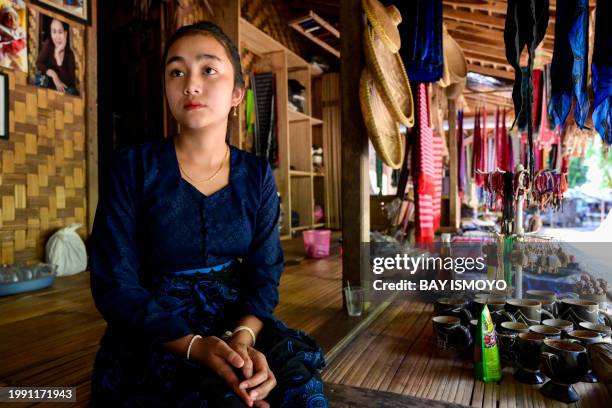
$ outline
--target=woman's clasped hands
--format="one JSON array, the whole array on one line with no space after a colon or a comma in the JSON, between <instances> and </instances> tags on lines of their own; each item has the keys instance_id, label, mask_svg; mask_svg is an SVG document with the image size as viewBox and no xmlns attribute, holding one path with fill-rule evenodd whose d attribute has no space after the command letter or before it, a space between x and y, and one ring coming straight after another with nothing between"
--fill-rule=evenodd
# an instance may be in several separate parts
<instances>
[{"instance_id":1,"label":"woman's clasped hands","mask_svg":"<svg viewBox=\"0 0 612 408\"><path fill-rule=\"evenodd\" d=\"M248 344L238 336L234 336L227 343L214 335L201 339L202 362L217 373L230 387L249 407L264 408L270 408L269 404L264 400L276 385L276 379L268 365L265 355ZM241 380L233 368L239 369L242 376Z\"/></svg>"}]
</instances>

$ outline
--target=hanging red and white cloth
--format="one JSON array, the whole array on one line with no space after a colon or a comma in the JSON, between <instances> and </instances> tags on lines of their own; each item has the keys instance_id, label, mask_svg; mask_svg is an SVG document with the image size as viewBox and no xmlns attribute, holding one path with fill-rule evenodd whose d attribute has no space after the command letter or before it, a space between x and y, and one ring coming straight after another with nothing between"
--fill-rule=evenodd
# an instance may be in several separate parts
<instances>
[{"instance_id":1,"label":"hanging red and white cloth","mask_svg":"<svg viewBox=\"0 0 612 408\"><path fill-rule=\"evenodd\" d=\"M433 214L433 225L434 231L440 227L441 215L442 188L443 180L443 162L445 141L440 135L433 135L433 143L434 175L433 180L434 184L432 200Z\"/></svg>"},{"instance_id":2,"label":"hanging red and white cloth","mask_svg":"<svg viewBox=\"0 0 612 408\"><path fill-rule=\"evenodd\" d=\"M415 242L433 242L434 238L434 214L433 205L434 185L433 181L435 177L434 162L433 134L429 120L429 110L427 89L425 83L420 83L417 88L417 137L415 155L416 159L413 167L414 171L415 190L416 194L415 200L416 204L415 221Z\"/></svg>"}]
</instances>

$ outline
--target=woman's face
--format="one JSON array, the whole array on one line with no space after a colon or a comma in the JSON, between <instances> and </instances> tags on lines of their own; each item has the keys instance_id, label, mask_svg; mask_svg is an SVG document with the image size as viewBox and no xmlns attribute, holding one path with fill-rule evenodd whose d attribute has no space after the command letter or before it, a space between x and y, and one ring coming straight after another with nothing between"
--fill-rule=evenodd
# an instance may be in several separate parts
<instances>
[{"instance_id":1,"label":"woman's face","mask_svg":"<svg viewBox=\"0 0 612 408\"><path fill-rule=\"evenodd\" d=\"M63 24L59 21L54 19L51 23L51 37L54 44L56 51L57 49L61 50L65 48L66 44L67 37L67 33L64 29Z\"/></svg>"},{"instance_id":2,"label":"woman's face","mask_svg":"<svg viewBox=\"0 0 612 408\"><path fill-rule=\"evenodd\" d=\"M200 129L227 121L228 114L231 108L239 104L244 94L244 89L234 87L234 72L232 64L223 45L215 38L209 35L196 34L186 36L179 39L170 47L166 61L165 74L165 89L168 102L171 112L182 127L193 130Z\"/></svg>"}]
</instances>

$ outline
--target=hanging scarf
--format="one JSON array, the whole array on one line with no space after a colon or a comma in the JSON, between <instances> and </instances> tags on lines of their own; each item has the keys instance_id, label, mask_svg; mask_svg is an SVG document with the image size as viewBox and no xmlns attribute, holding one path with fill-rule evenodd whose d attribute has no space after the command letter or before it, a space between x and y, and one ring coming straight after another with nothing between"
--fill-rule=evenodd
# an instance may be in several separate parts
<instances>
[{"instance_id":1,"label":"hanging scarf","mask_svg":"<svg viewBox=\"0 0 612 408\"><path fill-rule=\"evenodd\" d=\"M481 110L477 109L474 126L474 132L472 148L473 148L472 157L472 175L475 181L476 186L482 186L484 181L484 177L482 173L485 171L486 153L486 147L485 142L481 128L480 119L481 121Z\"/></svg>"},{"instance_id":2,"label":"hanging scarf","mask_svg":"<svg viewBox=\"0 0 612 408\"><path fill-rule=\"evenodd\" d=\"M542 99L538 103L540 106L538 121L539 125L540 126L535 128L539 135L538 142L541 147L545 147L549 148L555 141L556 134L555 130L548 127L547 113L548 99L546 92L542 92Z\"/></svg>"},{"instance_id":3,"label":"hanging scarf","mask_svg":"<svg viewBox=\"0 0 612 408\"><path fill-rule=\"evenodd\" d=\"M433 214L433 227L434 231L440 227L441 213L442 188L443 176L443 159L444 139L440 136L434 134L433 139L434 172L433 178L434 186L432 198Z\"/></svg>"},{"instance_id":4,"label":"hanging scarf","mask_svg":"<svg viewBox=\"0 0 612 408\"><path fill-rule=\"evenodd\" d=\"M551 67L551 83L552 87L551 104L552 113L554 117L556 126L563 126L570 111L575 95L576 101L574 108L574 116L577 126L584 129L589 110L589 101L587 89L589 0L564 0L557 3L556 12L554 49ZM610 24L608 20L605 24Z\"/></svg>"},{"instance_id":5,"label":"hanging scarf","mask_svg":"<svg viewBox=\"0 0 612 408\"><path fill-rule=\"evenodd\" d=\"M543 71L540 69L534 69L532 74L533 88L533 101L532 112L533 130L537 133L540 128L541 124L542 113L543 85Z\"/></svg>"},{"instance_id":6,"label":"hanging scarf","mask_svg":"<svg viewBox=\"0 0 612 408\"><path fill-rule=\"evenodd\" d=\"M498 161L498 169L505 171L513 171L512 162L512 145L510 136L507 134L506 121L506 110L504 109L500 117L501 117L499 129L499 143L497 159Z\"/></svg>"},{"instance_id":7,"label":"hanging scarf","mask_svg":"<svg viewBox=\"0 0 612 408\"><path fill-rule=\"evenodd\" d=\"M433 242L434 236L433 196L434 190L433 178L435 177L434 167L433 144L433 135L429 120L429 113L427 89L425 83L419 83L417 87L417 125L418 129L417 138L416 159L414 164L416 185L415 187L416 195L415 200L416 204L415 223L415 238L416 242Z\"/></svg>"},{"instance_id":8,"label":"hanging scarf","mask_svg":"<svg viewBox=\"0 0 612 408\"><path fill-rule=\"evenodd\" d=\"M515 68L515 80L513 90L513 99L515 108L516 118L520 118L524 113L527 118L528 148L528 163L527 168L532 178L534 173L533 150L533 127L531 109L533 87L531 75L536 48L544 38L548 24L549 16L549 0L508 0L508 4L504 32L504 38L507 60ZM521 54L524 47L528 49L529 57L527 70L526 74L522 72L519 63ZM527 91L522 91L523 79L526 75ZM559 29L558 23L555 29Z\"/></svg>"},{"instance_id":9,"label":"hanging scarf","mask_svg":"<svg viewBox=\"0 0 612 408\"><path fill-rule=\"evenodd\" d=\"M487 147L487 171L490 172L497 170L497 131L498 129L496 125L491 136L486 139L488 140ZM498 119L498 111L496 111L496 122Z\"/></svg>"},{"instance_id":10,"label":"hanging scarf","mask_svg":"<svg viewBox=\"0 0 612 408\"><path fill-rule=\"evenodd\" d=\"M502 159L502 143L500 125L500 110L498 105L496 108L495 121L494 136L495 140L496 162L497 166L501 169Z\"/></svg>"},{"instance_id":11,"label":"hanging scarf","mask_svg":"<svg viewBox=\"0 0 612 408\"><path fill-rule=\"evenodd\" d=\"M544 91L543 93L546 100L543 106L543 114L545 117L546 129L551 130L555 129L554 123L554 119L552 115L552 109L550 104L552 87L551 86L551 75L550 64L545 64L543 71L543 81L544 83L543 87Z\"/></svg>"},{"instance_id":12,"label":"hanging scarf","mask_svg":"<svg viewBox=\"0 0 612 408\"><path fill-rule=\"evenodd\" d=\"M459 194L461 199L465 190L465 155L463 147L464 138L463 131L463 110L459 110L457 116L457 126L458 158L458 188Z\"/></svg>"},{"instance_id":13,"label":"hanging scarf","mask_svg":"<svg viewBox=\"0 0 612 408\"><path fill-rule=\"evenodd\" d=\"M487 123L487 116L486 105L482 109L482 113L481 120L482 118L481 127L481 156L482 162L480 166L480 171L486 172L488 168L487 151L488 144Z\"/></svg>"}]
</instances>

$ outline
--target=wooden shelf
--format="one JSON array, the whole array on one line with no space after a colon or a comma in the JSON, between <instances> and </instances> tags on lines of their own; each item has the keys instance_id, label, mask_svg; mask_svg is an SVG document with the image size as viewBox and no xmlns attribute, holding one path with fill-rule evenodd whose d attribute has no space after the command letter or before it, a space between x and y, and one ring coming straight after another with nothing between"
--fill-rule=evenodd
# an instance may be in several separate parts
<instances>
[{"instance_id":1,"label":"wooden shelf","mask_svg":"<svg viewBox=\"0 0 612 408\"><path fill-rule=\"evenodd\" d=\"M277 126L279 165L274 174L277 187L282 199L283 212L288 215L282 221L281 239L289 239L292 233L312 228L313 224L315 198L314 185L328 179L319 168L315 173L312 166L311 148L313 144L313 134L317 134L317 145L322 145L323 121L319 118L312 117L313 112L322 112L312 107L314 97L312 79L314 69L307 61L256 27L244 18L238 18L238 42L240 51L245 50L254 55L256 70L272 71L275 75L275 100L287 102L278 104L277 115ZM303 113L290 109L287 101L289 80L294 80L305 86L302 94L304 98ZM291 216L296 211L300 216L298 227L291 227ZM321 205L327 205L323 195L318 194L317 199ZM243 132L238 139L243 140ZM314 103L321 104L320 99ZM244 130L241 126L240 133ZM324 208L325 213L329 212Z\"/></svg>"},{"instance_id":2,"label":"wooden shelf","mask_svg":"<svg viewBox=\"0 0 612 408\"><path fill-rule=\"evenodd\" d=\"M315 223L317 224L313 224L312 227L313 228L318 228L323 227L326 225L323 223Z\"/></svg>"},{"instance_id":3,"label":"wooden shelf","mask_svg":"<svg viewBox=\"0 0 612 408\"><path fill-rule=\"evenodd\" d=\"M309 225L304 225L302 226L292 227L291 230L292 233L301 231L309 229L311 229L311 226Z\"/></svg>"},{"instance_id":4,"label":"wooden shelf","mask_svg":"<svg viewBox=\"0 0 612 408\"><path fill-rule=\"evenodd\" d=\"M337 29L312 11L311 11L306 15L291 21L289 25L297 31L338 58L340 58L339 44L340 34ZM326 39L330 40L332 41L326 41Z\"/></svg>"},{"instance_id":5,"label":"wooden shelf","mask_svg":"<svg viewBox=\"0 0 612 408\"><path fill-rule=\"evenodd\" d=\"M294 53L290 50L287 49L287 66L289 70L302 69L311 71L310 70L310 65L305 60Z\"/></svg>"},{"instance_id":6,"label":"wooden shelf","mask_svg":"<svg viewBox=\"0 0 612 408\"><path fill-rule=\"evenodd\" d=\"M296 111L294 111L288 108L288 118L290 122L305 121L309 121L313 118L303 113Z\"/></svg>"},{"instance_id":7,"label":"wooden shelf","mask_svg":"<svg viewBox=\"0 0 612 408\"><path fill-rule=\"evenodd\" d=\"M295 177L309 177L313 174L310 172L306 171L294 170L290 170L290 176Z\"/></svg>"},{"instance_id":8,"label":"wooden shelf","mask_svg":"<svg viewBox=\"0 0 612 408\"><path fill-rule=\"evenodd\" d=\"M322 125L323 123L324 122L320 119L309 116L301 112L295 111L288 109L288 117L290 122L305 121L310 121L311 125L315 126L318 125Z\"/></svg>"},{"instance_id":9,"label":"wooden shelf","mask_svg":"<svg viewBox=\"0 0 612 408\"><path fill-rule=\"evenodd\" d=\"M242 44L253 53L261 56L265 54L284 50L285 48L282 44L278 42L253 25L243 18L241 17L239 21L240 39Z\"/></svg>"},{"instance_id":10,"label":"wooden shelf","mask_svg":"<svg viewBox=\"0 0 612 408\"><path fill-rule=\"evenodd\" d=\"M317 118L312 117L310 118L312 126L317 125L322 125L323 123L323 121L322 120Z\"/></svg>"},{"instance_id":11,"label":"wooden shelf","mask_svg":"<svg viewBox=\"0 0 612 408\"><path fill-rule=\"evenodd\" d=\"M280 238L281 241L291 239L291 234L286 234L288 235L281 235Z\"/></svg>"}]
</instances>

